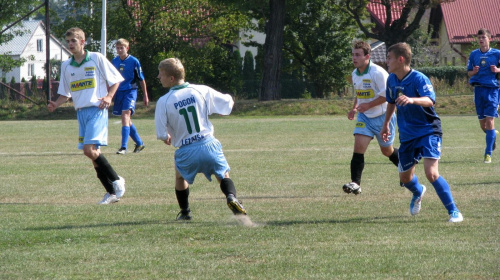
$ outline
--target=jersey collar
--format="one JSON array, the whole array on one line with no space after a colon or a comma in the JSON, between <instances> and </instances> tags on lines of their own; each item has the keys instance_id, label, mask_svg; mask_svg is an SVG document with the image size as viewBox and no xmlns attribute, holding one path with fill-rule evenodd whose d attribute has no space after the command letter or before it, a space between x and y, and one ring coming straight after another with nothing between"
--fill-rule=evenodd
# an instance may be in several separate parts
<instances>
[{"instance_id":1,"label":"jersey collar","mask_svg":"<svg viewBox=\"0 0 500 280\"><path fill-rule=\"evenodd\" d=\"M89 55L89 54L88 50L85 50L86 54L85 58L83 59L81 63L77 63L74 59L74 56L71 57L71 60L70 65L72 66L79 67L90 60Z\"/></svg>"},{"instance_id":2,"label":"jersey collar","mask_svg":"<svg viewBox=\"0 0 500 280\"><path fill-rule=\"evenodd\" d=\"M185 88L189 86L189 83L187 82L183 83L185 84L175 86L170 89L173 90L177 90Z\"/></svg>"},{"instance_id":3,"label":"jersey collar","mask_svg":"<svg viewBox=\"0 0 500 280\"><path fill-rule=\"evenodd\" d=\"M363 73L360 73L358 68L356 68L356 72L355 72L357 76L362 76L368 73L371 66L371 61L370 59L369 63L365 69Z\"/></svg>"}]
</instances>

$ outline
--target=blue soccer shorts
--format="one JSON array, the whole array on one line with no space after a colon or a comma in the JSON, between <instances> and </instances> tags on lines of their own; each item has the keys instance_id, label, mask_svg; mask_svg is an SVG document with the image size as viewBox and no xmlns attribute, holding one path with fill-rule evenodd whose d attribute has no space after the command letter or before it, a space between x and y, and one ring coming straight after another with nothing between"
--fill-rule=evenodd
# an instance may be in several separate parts
<instances>
[{"instance_id":1,"label":"blue soccer shorts","mask_svg":"<svg viewBox=\"0 0 500 280\"><path fill-rule=\"evenodd\" d=\"M184 146L183 146L175 151L175 164L176 168L184 179L190 184L193 184L195 177L199 173L203 173L210 182L212 173L219 179L223 179L226 173L231 170L223 153L221 143L216 139L212 137L208 137L200 141Z\"/></svg>"},{"instance_id":2,"label":"blue soccer shorts","mask_svg":"<svg viewBox=\"0 0 500 280\"><path fill-rule=\"evenodd\" d=\"M484 118L489 117L498 118L498 111L500 88L495 88L476 86L474 89L474 101L477 115L479 120L486 119Z\"/></svg>"},{"instance_id":3,"label":"blue soccer shorts","mask_svg":"<svg viewBox=\"0 0 500 280\"><path fill-rule=\"evenodd\" d=\"M77 118L79 125L79 136L78 149L83 149L83 145L92 144L98 146L107 146L108 130L108 111L104 109L100 109L97 107L93 106L91 107L77 109Z\"/></svg>"},{"instance_id":4,"label":"blue soccer shorts","mask_svg":"<svg viewBox=\"0 0 500 280\"><path fill-rule=\"evenodd\" d=\"M376 137L377 141L381 147L388 147L392 145L394 141L396 132L396 116L393 114L389 125L390 133L388 141L385 143L380 134L380 132L385 120L385 113L380 116L372 118L368 118L364 113L358 113L356 126L354 130L353 134L359 134L368 136L372 138Z\"/></svg>"},{"instance_id":5,"label":"blue soccer shorts","mask_svg":"<svg viewBox=\"0 0 500 280\"><path fill-rule=\"evenodd\" d=\"M438 135L434 135L430 134L416 139L401 143L399 150L399 164L398 168L399 172L404 172L410 169L423 158L440 159L441 153L442 141L442 137Z\"/></svg>"},{"instance_id":6,"label":"blue soccer shorts","mask_svg":"<svg viewBox=\"0 0 500 280\"><path fill-rule=\"evenodd\" d=\"M122 113L122 111L126 111L130 110L132 115L134 114L136 105L137 95L137 89L129 89L131 90L127 90L117 91L114 97L113 112L112 110L113 115L120 116Z\"/></svg>"}]
</instances>

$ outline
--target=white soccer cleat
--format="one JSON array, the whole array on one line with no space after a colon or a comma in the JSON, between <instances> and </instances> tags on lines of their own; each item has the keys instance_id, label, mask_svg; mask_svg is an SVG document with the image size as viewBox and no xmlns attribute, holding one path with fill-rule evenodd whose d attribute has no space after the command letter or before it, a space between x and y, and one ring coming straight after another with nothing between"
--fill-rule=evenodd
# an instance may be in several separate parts
<instances>
[{"instance_id":1,"label":"white soccer cleat","mask_svg":"<svg viewBox=\"0 0 500 280\"><path fill-rule=\"evenodd\" d=\"M119 180L114 181L113 183L113 187L115 191L116 195L116 196L118 199L122 197L124 194L126 190L125 187L125 179L120 176L119 175Z\"/></svg>"},{"instance_id":2,"label":"white soccer cleat","mask_svg":"<svg viewBox=\"0 0 500 280\"><path fill-rule=\"evenodd\" d=\"M426 192L426 188L423 184L422 187L422 192L420 196L417 196L413 195L410 205L410 214L412 215L416 215L420 212L421 208L421 204L422 198L425 192Z\"/></svg>"},{"instance_id":3,"label":"white soccer cleat","mask_svg":"<svg viewBox=\"0 0 500 280\"><path fill-rule=\"evenodd\" d=\"M119 200L116 195L112 195L108 193L106 193L103 198L98 204L101 205L105 205L115 203L119 201Z\"/></svg>"},{"instance_id":4,"label":"white soccer cleat","mask_svg":"<svg viewBox=\"0 0 500 280\"><path fill-rule=\"evenodd\" d=\"M462 222L463 220L463 218L462 214L458 211L453 211L450 215L449 223L450 222Z\"/></svg>"}]
</instances>

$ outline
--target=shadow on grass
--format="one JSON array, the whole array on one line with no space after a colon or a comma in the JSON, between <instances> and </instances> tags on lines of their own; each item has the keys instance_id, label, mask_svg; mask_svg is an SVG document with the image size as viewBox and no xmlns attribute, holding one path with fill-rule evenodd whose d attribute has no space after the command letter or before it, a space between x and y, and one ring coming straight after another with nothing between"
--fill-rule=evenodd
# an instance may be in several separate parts
<instances>
[{"instance_id":1,"label":"shadow on grass","mask_svg":"<svg viewBox=\"0 0 500 280\"><path fill-rule=\"evenodd\" d=\"M404 224L413 223L412 220L407 219L406 220L407 216L399 215L397 216L371 217L364 217L352 218L341 220L342 219L336 220L300 220L278 221L267 221L265 226L291 226L303 224L337 224L364 223L362 224L373 223L385 223L385 222L393 224L396 223Z\"/></svg>"}]
</instances>

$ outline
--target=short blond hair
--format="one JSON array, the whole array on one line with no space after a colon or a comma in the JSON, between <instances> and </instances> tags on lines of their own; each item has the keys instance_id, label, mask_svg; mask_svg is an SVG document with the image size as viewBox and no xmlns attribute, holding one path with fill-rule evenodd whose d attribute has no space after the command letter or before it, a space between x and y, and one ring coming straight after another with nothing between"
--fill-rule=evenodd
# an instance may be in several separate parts
<instances>
[{"instance_id":1,"label":"short blond hair","mask_svg":"<svg viewBox=\"0 0 500 280\"><path fill-rule=\"evenodd\" d=\"M73 36L78 39L83 40L85 40L85 34L83 30L77 27L73 27L73 28L68 29L65 34L65 37Z\"/></svg>"},{"instance_id":2,"label":"short blond hair","mask_svg":"<svg viewBox=\"0 0 500 280\"><path fill-rule=\"evenodd\" d=\"M177 58L169 58L160 62L158 68L160 71L164 71L167 75L172 76L178 81L180 80L184 80L185 78L185 72L184 67L180 60Z\"/></svg>"},{"instance_id":3,"label":"short blond hair","mask_svg":"<svg viewBox=\"0 0 500 280\"><path fill-rule=\"evenodd\" d=\"M403 57L405 60L405 65L410 65L412 57L412 53L410 45L406 43L398 43L389 47L387 51L388 53L391 52L397 57Z\"/></svg>"},{"instance_id":4,"label":"short blond hair","mask_svg":"<svg viewBox=\"0 0 500 280\"><path fill-rule=\"evenodd\" d=\"M119 38L121 39L118 39L115 45L120 45L125 47L129 47L129 41L123 38Z\"/></svg>"}]
</instances>

